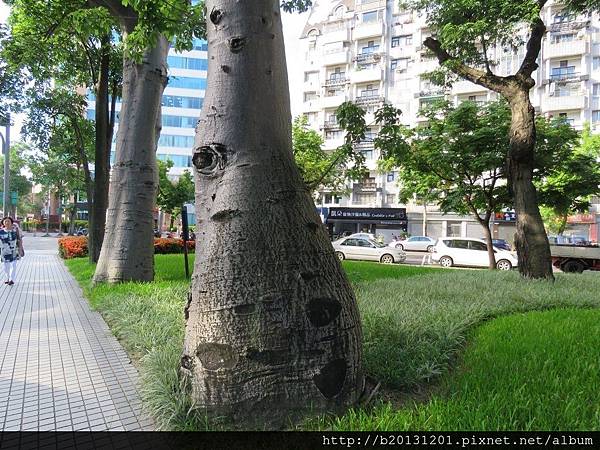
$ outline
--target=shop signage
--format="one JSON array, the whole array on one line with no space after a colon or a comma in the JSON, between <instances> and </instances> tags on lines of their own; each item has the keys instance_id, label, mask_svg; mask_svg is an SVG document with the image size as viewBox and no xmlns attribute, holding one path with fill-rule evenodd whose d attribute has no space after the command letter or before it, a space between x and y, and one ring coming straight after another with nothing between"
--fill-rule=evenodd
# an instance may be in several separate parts
<instances>
[{"instance_id":1,"label":"shop signage","mask_svg":"<svg viewBox=\"0 0 600 450\"><path fill-rule=\"evenodd\" d=\"M494 221L499 222L499 221L508 222L516 222L516 213L513 211L507 211L503 212L499 212L495 213Z\"/></svg>"},{"instance_id":2,"label":"shop signage","mask_svg":"<svg viewBox=\"0 0 600 450\"><path fill-rule=\"evenodd\" d=\"M346 220L369 221L406 221L407 217L405 208L341 208L330 208L327 218L329 220Z\"/></svg>"}]
</instances>

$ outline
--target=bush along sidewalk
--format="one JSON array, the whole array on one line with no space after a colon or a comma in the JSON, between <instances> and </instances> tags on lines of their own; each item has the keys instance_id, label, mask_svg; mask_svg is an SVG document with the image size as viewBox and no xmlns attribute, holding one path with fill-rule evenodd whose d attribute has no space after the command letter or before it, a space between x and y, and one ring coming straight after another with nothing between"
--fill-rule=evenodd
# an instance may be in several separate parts
<instances>
[{"instance_id":1,"label":"bush along sidewalk","mask_svg":"<svg viewBox=\"0 0 600 450\"><path fill-rule=\"evenodd\" d=\"M67 259L85 257L88 255L87 236L79 236L77 237L65 237L58 240L59 254L62 258ZM154 238L154 250L155 254L179 254L184 252L183 241L182 239L165 238ZM188 251L193 253L195 250L195 241L188 241L187 244Z\"/></svg>"}]
</instances>

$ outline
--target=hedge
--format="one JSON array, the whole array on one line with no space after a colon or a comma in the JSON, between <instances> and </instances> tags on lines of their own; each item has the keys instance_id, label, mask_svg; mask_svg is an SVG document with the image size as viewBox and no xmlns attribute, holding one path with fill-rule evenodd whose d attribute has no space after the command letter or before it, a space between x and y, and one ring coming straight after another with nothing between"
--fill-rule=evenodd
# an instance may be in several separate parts
<instances>
[{"instance_id":1,"label":"hedge","mask_svg":"<svg viewBox=\"0 0 600 450\"><path fill-rule=\"evenodd\" d=\"M82 257L88 256L87 237L85 236L79 236L77 237L65 237L58 240L59 254L62 258L66 259ZM154 250L155 254L170 254L183 253L183 239L158 238L154 238ZM188 241L187 246L189 251L193 253L195 249L195 241Z\"/></svg>"}]
</instances>

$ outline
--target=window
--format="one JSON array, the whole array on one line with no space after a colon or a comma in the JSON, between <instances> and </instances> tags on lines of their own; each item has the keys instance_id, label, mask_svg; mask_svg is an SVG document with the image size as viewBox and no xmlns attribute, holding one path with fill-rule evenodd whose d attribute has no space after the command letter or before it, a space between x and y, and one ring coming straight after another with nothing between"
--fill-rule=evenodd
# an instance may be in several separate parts
<instances>
[{"instance_id":1,"label":"window","mask_svg":"<svg viewBox=\"0 0 600 450\"><path fill-rule=\"evenodd\" d=\"M571 33L567 34L552 34L551 37L551 43L553 44L557 44L565 42L570 42L574 40L575 38L575 34Z\"/></svg>"},{"instance_id":2,"label":"window","mask_svg":"<svg viewBox=\"0 0 600 450\"><path fill-rule=\"evenodd\" d=\"M566 79L571 77L576 74L574 65L569 65L569 60L564 60L559 62L559 67L555 67L551 68L551 80L557 80Z\"/></svg>"},{"instance_id":3,"label":"window","mask_svg":"<svg viewBox=\"0 0 600 450\"><path fill-rule=\"evenodd\" d=\"M487 247L484 243L476 241L469 241L469 247L471 250L486 251L487 251Z\"/></svg>"},{"instance_id":4,"label":"window","mask_svg":"<svg viewBox=\"0 0 600 450\"><path fill-rule=\"evenodd\" d=\"M163 161L169 160L173 162L173 167L183 168L192 167L192 157L189 155L164 154L163 154L157 154L157 159Z\"/></svg>"},{"instance_id":5,"label":"window","mask_svg":"<svg viewBox=\"0 0 600 450\"><path fill-rule=\"evenodd\" d=\"M304 81L307 82L317 82L318 80L318 72L305 72Z\"/></svg>"},{"instance_id":6,"label":"window","mask_svg":"<svg viewBox=\"0 0 600 450\"><path fill-rule=\"evenodd\" d=\"M206 90L206 79L202 78L182 77L169 77L168 87L172 87L181 88L195 89L199 89Z\"/></svg>"},{"instance_id":7,"label":"window","mask_svg":"<svg viewBox=\"0 0 600 450\"><path fill-rule=\"evenodd\" d=\"M162 115L162 125L166 127L192 128L195 128L198 118L194 117L177 116L169 115Z\"/></svg>"},{"instance_id":8,"label":"window","mask_svg":"<svg viewBox=\"0 0 600 450\"><path fill-rule=\"evenodd\" d=\"M592 87L592 92L593 96L600 96L600 83L594 83Z\"/></svg>"},{"instance_id":9,"label":"window","mask_svg":"<svg viewBox=\"0 0 600 450\"><path fill-rule=\"evenodd\" d=\"M342 71L340 67L336 67L333 72L332 71L329 75L329 81L332 82L341 81L345 79L346 75L345 71Z\"/></svg>"},{"instance_id":10,"label":"window","mask_svg":"<svg viewBox=\"0 0 600 450\"><path fill-rule=\"evenodd\" d=\"M573 20L573 15L568 13L567 11L562 11L557 13L556 13L553 18L553 23L556 23L554 24L569 22Z\"/></svg>"},{"instance_id":11,"label":"window","mask_svg":"<svg viewBox=\"0 0 600 450\"><path fill-rule=\"evenodd\" d=\"M203 104L203 98L193 97L178 96L168 95L164 95L162 99L162 106L169 107L176 107L194 109L201 109Z\"/></svg>"},{"instance_id":12,"label":"window","mask_svg":"<svg viewBox=\"0 0 600 450\"><path fill-rule=\"evenodd\" d=\"M393 59L391 62L391 70L406 70L408 67L410 59L408 58L401 58L397 59Z\"/></svg>"},{"instance_id":13,"label":"window","mask_svg":"<svg viewBox=\"0 0 600 450\"><path fill-rule=\"evenodd\" d=\"M574 125L575 119L573 118L568 117L568 113L559 113L559 119L572 126Z\"/></svg>"},{"instance_id":14,"label":"window","mask_svg":"<svg viewBox=\"0 0 600 450\"><path fill-rule=\"evenodd\" d=\"M374 193L354 193L353 196L353 203L360 205L367 205L376 202L376 194Z\"/></svg>"},{"instance_id":15,"label":"window","mask_svg":"<svg viewBox=\"0 0 600 450\"><path fill-rule=\"evenodd\" d=\"M370 84L363 88L360 92L360 97L364 98L377 97L378 95L378 89L374 88L372 84Z\"/></svg>"},{"instance_id":16,"label":"window","mask_svg":"<svg viewBox=\"0 0 600 450\"><path fill-rule=\"evenodd\" d=\"M158 145L165 147L174 147L189 148L193 147L194 141L194 136L166 135L161 135L159 139Z\"/></svg>"},{"instance_id":17,"label":"window","mask_svg":"<svg viewBox=\"0 0 600 450\"><path fill-rule=\"evenodd\" d=\"M593 69L595 70L600 69L600 57L593 57L593 63L592 61Z\"/></svg>"},{"instance_id":18,"label":"window","mask_svg":"<svg viewBox=\"0 0 600 450\"><path fill-rule=\"evenodd\" d=\"M168 64L171 68L176 68L196 70L201 70L206 71L207 69L208 61L205 59L192 58L177 56L168 56L167 60Z\"/></svg>"},{"instance_id":19,"label":"window","mask_svg":"<svg viewBox=\"0 0 600 450\"><path fill-rule=\"evenodd\" d=\"M364 150L360 152L363 156L364 156L365 160L372 160L373 158L373 150Z\"/></svg>"},{"instance_id":20,"label":"window","mask_svg":"<svg viewBox=\"0 0 600 450\"><path fill-rule=\"evenodd\" d=\"M376 22L380 16L380 11L369 11L371 12L366 12L362 14L362 22L365 23L369 23Z\"/></svg>"},{"instance_id":21,"label":"window","mask_svg":"<svg viewBox=\"0 0 600 450\"><path fill-rule=\"evenodd\" d=\"M412 45L413 41L412 35L400 35L402 36L398 36L392 37L391 43L391 47L409 46Z\"/></svg>"},{"instance_id":22,"label":"window","mask_svg":"<svg viewBox=\"0 0 600 450\"><path fill-rule=\"evenodd\" d=\"M447 236L452 237L460 237L461 235L461 222L454 222L448 221L447 226ZM462 248L467 248L468 241L461 241L459 242L464 242L465 246L465 247ZM454 242L458 242L460 241L456 241Z\"/></svg>"},{"instance_id":23,"label":"window","mask_svg":"<svg viewBox=\"0 0 600 450\"><path fill-rule=\"evenodd\" d=\"M193 48L194 50L207 51L207 42L201 39L195 38L193 40Z\"/></svg>"},{"instance_id":24,"label":"window","mask_svg":"<svg viewBox=\"0 0 600 450\"><path fill-rule=\"evenodd\" d=\"M360 246L359 241L358 239L350 238L352 239L347 239L340 245L351 246Z\"/></svg>"},{"instance_id":25,"label":"window","mask_svg":"<svg viewBox=\"0 0 600 450\"><path fill-rule=\"evenodd\" d=\"M315 92L308 92L304 93L304 101L306 102L314 100L318 97L317 96Z\"/></svg>"},{"instance_id":26,"label":"window","mask_svg":"<svg viewBox=\"0 0 600 450\"><path fill-rule=\"evenodd\" d=\"M340 130L333 130L331 131L327 131L325 136L327 140L334 139L339 139L343 137L342 131Z\"/></svg>"},{"instance_id":27,"label":"window","mask_svg":"<svg viewBox=\"0 0 600 450\"><path fill-rule=\"evenodd\" d=\"M393 182L395 179L395 173L393 172L389 172L387 175L387 182Z\"/></svg>"},{"instance_id":28,"label":"window","mask_svg":"<svg viewBox=\"0 0 600 450\"><path fill-rule=\"evenodd\" d=\"M463 240L454 240L450 241L451 245L449 245L453 248L464 249L468 249L469 247L469 241Z\"/></svg>"},{"instance_id":29,"label":"window","mask_svg":"<svg viewBox=\"0 0 600 450\"><path fill-rule=\"evenodd\" d=\"M600 110L596 110L592 111L592 122L596 123L600 122Z\"/></svg>"},{"instance_id":30,"label":"window","mask_svg":"<svg viewBox=\"0 0 600 450\"><path fill-rule=\"evenodd\" d=\"M386 203L389 204L394 204L395 202L395 195L393 194L386 194Z\"/></svg>"},{"instance_id":31,"label":"window","mask_svg":"<svg viewBox=\"0 0 600 450\"><path fill-rule=\"evenodd\" d=\"M379 44L375 44L375 41L368 41L366 47L363 43L363 47L361 49L361 54L365 55L375 53L380 50L379 49Z\"/></svg>"}]
</instances>

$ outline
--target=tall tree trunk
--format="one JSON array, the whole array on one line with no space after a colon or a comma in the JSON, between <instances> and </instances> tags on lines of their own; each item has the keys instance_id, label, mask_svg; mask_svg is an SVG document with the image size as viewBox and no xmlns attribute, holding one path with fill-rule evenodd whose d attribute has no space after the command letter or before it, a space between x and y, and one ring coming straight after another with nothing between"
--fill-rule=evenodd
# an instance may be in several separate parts
<instances>
[{"instance_id":1,"label":"tall tree trunk","mask_svg":"<svg viewBox=\"0 0 600 450\"><path fill-rule=\"evenodd\" d=\"M181 365L183 374L189 381L196 406L212 416L226 417L243 427L253 423L271 427L287 424L286 418L308 412L341 411L358 401L364 387L361 359L362 332L355 298L344 272L336 258L311 198L294 162L291 139L291 123L286 66L278 0L207 0L209 55L208 87L195 144L193 161L195 166L197 230L202 233L197 250L191 294L185 309L186 331Z\"/></svg>"},{"instance_id":2,"label":"tall tree trunk","mask_svg":"<svg viewBox=\"0 0 600 450\"><path fill-rule=\"evenodd\" d=\"M424 202L423 205L423 217L422 228L423 236L428 236L427 232L428 232L427 226L428 224L428 216L427 203Z\"/></svg>"},{"instance_id":3,"label":"tall tree trunk","mask_svg":"<svg viewBox=\"0 0 600 450\"><path fill-rule=\"evenodd\" d=\"M515 211L517 218L517 230L515 236L515 240L518 256L519 271L524 277L537 279L544 278L554 280L549 243L538 205L536 191L532 181L534 161L534 153L536 137L535 118L535 111L529 99L529 87L524 86L515 89L507 99L510 105L512 113L510 135L510 149L507 161L509 185L512 191Z\"/></svg>"},{"instance_id":4,"label":"tall tree trunk","mask_svg":"<svg viewBox=\"0 0 600 450\"><path fill-rule=\"evenodd\" d=\"M72 209L71 207L70 214L70 221L68 235L73 237L75 228L75 223L77 212L76 201L75 204Z\"/></svg>"},{"instance_id":5,"label":"tall tree trunk","mask_svg":"<svg viewBox=\"0 0 600 450\"><path fill-rule=\"evenodd\" d=\"M88 203L91 207L89 217L89 232L88 237L90 261L94 263L98 261L104 237L106 217L106 212L108 204L109 165L106 157L110 150L110 144L108 140L109 118L109 84L110 62L110 36L103 36L101 43L101 56L96 89L95 122L95 172L93 197L88 199Z\"/></svg>"},{"instance_id":6,"label":"tall tree trunk","mask_svg":"<svg viewBox=\"0 0 600 450\"><path fill-rule=\"evenodd\" d=\"M109 206L107 214L105 237L94 277L94 282L150 281L154 278L153 213L158 183L158 175L155 155L161 120L160 113L162 94L167 81L166 61L169 45L167 39L160 35L154 47L146 51L140 64L129 58L124 58L123 77L123 99L120 124L117 137L116 159L113 167L109 193Z\"/></svg>"}]
</instances>

